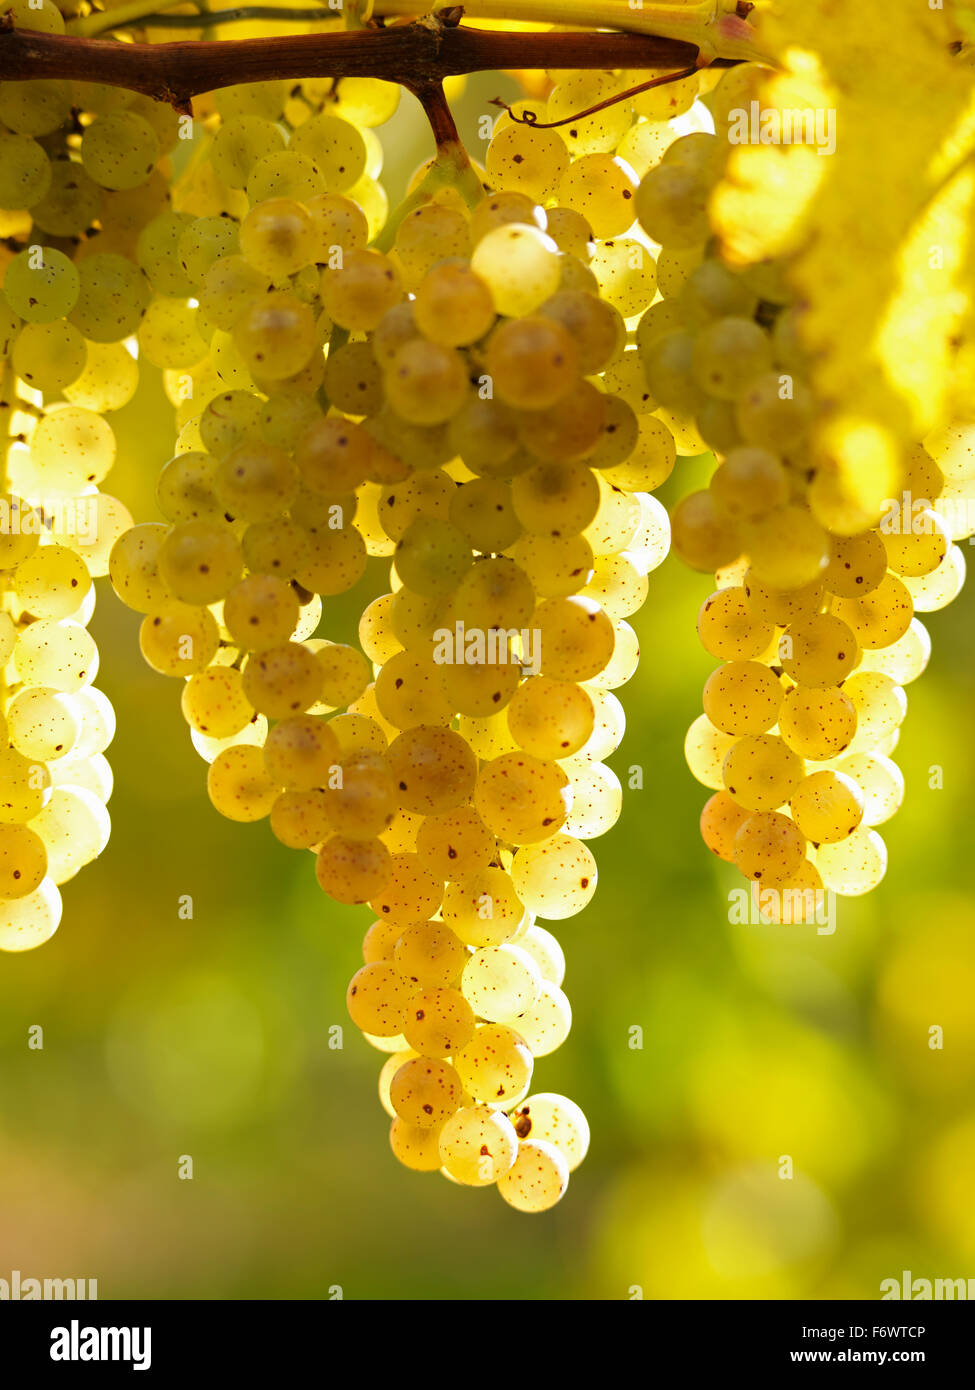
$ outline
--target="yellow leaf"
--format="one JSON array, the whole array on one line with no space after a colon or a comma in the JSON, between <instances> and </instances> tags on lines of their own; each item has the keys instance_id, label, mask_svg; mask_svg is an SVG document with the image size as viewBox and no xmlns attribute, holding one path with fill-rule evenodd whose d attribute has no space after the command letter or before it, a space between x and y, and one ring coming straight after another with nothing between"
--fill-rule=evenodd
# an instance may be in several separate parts
<instances>
[{"instance_id":1,"label":"yellow leaf","mask_svg":"<svg viewBox=\"0 0 975 1390\"><path fill-rule=\"evenodd\" d=\"M717 133L727 131L732 146L724 180L715 192L711 215L725 255L733 264L751 264L770 257L788 257L787 280L802 307L800 331L812 361L810 376L824 422L832 415L884 429L899 445L921 437L969 401L975 410L965 340L975 327L975 167L967 162L975 150L975 71L957 52L975 10L972 0L947 11L880 0L774 0L753 14L764 50L775 53L780 67L750 82L737 75L737 89L750 97L744 126L741 108L721 110Z\"/></svg>"}]
</instances>

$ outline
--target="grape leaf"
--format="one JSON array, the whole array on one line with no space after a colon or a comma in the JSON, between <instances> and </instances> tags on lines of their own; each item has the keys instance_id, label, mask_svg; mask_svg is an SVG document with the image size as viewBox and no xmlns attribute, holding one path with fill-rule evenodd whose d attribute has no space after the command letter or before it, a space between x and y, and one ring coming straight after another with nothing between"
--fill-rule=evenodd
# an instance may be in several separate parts
<instances>
[{"instance_id":1,"label":"grape leaf","mask_svg":"<svg viewBox=\"0 0 975 1390\"><path fill-rule=\"evenodd\" d=\"M958 51L969 33L975 37L975 2L969 0L948 10L871 0L772 0L755 12L763 48L777 56L779 70L740 70L735 87L752 119L763 112L769 139L784 137L790 111L815 112L799 143L735 143L734 112L719 111L732 143L724 179L715 192L711 211L724 256L738 265L787 256L787 280L801 304L800 334L812 356L811 381L835 438L837 418L883 431L896 447L923 437L953 414L975 419L975 373L967 340L975 333L975 70Z\"/></svg>"}]
</instances>

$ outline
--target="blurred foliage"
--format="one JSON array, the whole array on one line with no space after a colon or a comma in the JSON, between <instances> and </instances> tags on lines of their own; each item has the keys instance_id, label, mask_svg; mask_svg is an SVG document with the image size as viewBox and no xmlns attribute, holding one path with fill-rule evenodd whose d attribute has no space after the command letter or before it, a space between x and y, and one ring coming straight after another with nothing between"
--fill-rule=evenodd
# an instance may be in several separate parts
<instances>
[{"instance_id":1,"label":"blurred foliage","mask_svg":"<svg viewBox=\"0 0 975 1390\"><path fill-rule=\"evenodd\" d=\"M565 1047L537 1065L535 1089L563 1091L581 1103L592 1123L593 1147L560 1206L544 1217L519 1216L492 1194L403 1170L390 1155L375 1083L382 1061L347 1023L343 999L369 913L328 903L316 886L311 857L278 845L264 825L229 824L208 805L204 772L179 714L179 687L148 670L137 651L138 620L103 586L93 628L102 652L100 683L118 709L112 839L106 854L66 887L64 925L45 948L0 963L0 1272L97 1278L102 1297L321 1298L339 1284L346 1298L564 1299L878 1297L882 1278L975 1273L975 1227L969 1191L975 1151L975 989L975 905L971 892L972 704L975 694L972 592L930 620L936 655L916 686L899 754L909 785L904 810L885 830L891 870L868 899L841 902L834 936L805 927L730 927L726 906L735 871L710 859L696 832L706 792L689 778L681 749L711 663L696 643L695 616L709 585L671 560L652 577L649 603L636 621L645 659L623 697L629 734L612 762L626 787L638 767L643 789L627 789L621 823L595 846L602 880L593 905L562 928L575 1026ZM168 453L171 409L148 373L136 399L114 418L121 449L112 487L140 519L155 518L154 477ZM420 114L405 99L388 142L395 194L427 150ZM363 603L386 586L376 561L356 591L326 604L322 633L348 641ZM477 117L510 80L488 74L469 83L460 111L475 150ZM699 485L701 462L684 462L664 491L665 502ZM27 1049L28 1027L44 1027L44 1050ZM930 1026L945 1028L944 1050L928 1049ZM193 1181L178 1180L180 1156L193 1156ZM944 768L943 790L928 786L932 766ZM192 898L192 920L179 916L182 895ZM342 1049L329 1046L334 1027L345 1029Z\"/></svg>"}]
</instances>

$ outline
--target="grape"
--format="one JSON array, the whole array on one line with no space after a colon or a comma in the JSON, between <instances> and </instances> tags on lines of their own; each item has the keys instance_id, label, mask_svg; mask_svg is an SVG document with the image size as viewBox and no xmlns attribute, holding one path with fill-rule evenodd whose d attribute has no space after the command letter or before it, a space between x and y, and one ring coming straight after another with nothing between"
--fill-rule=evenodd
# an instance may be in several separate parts
<instances>
[{"instance_id":1,"label":"grape","mask_svg":"<svg viewBox=\"0 0 975 1390\"><path fill-rule=\"evenodd\" d=\"M726 401L737 400L751 380L771 366L771 352L767 337L757 324L742 318L722 318L705 327L696 340L692 362L693 372L699 386L710 395Z\"/></svg>"},{"instance_id":2,"label":"grape","mask_svg":"<svg viewBox=\"0 0 975 1390\"><path fill-rule=\"evenodd\" d=\"M467 957L467 952L462 942L447 925L436 922L424 922L406 928L396 937L392 951L392 961L401 974L414 981L423 989L447 988L456 984ZM399 923L389 924L400 932Z\"/></svg>"},{"instance_id":3,"label":"grape","mask_svg":"<svg viewBox=\"0 0 975 1390\"><path fill-rule=\"evenodd\" d=\"M778 652L783 668L792 679L806 686L827 686L840 684L857 665L860 657L860 650L852 631L842 618L832 613L819 615L791 624L780 640Z\"/></svg>"},{"instance_id":4,"label":"grape","mask_svg":"<svg viewBox=\"0 0 975 1390\"><path fill-rule=\"evenodd\" d=\"M811 421L812 405L809 390L800 382L793 383L792 378L783 378L773 371L755 377L737 402L736 417L741 434L748 443L781 453L786 453L797 445L807 430Z\"/></svg>"},{"instance_id":5,"label":"grape","mask_svg":"<svg viewBox=\"0 0 975 1390\"><path fill-rule=\"evenodd\" d=\"M459 990L452 988L433 988L411 993L402 1016L403 1037L421 1055L431 1057L445 1057L459 1053L475 1034L475 1020L471 1006Z\"/></svg>"},{"instance_id":6,"label":"grape","mask_svg":"<svg viewBox=\"0 0 975 1390\"><path fill-rule=\"evenodd\" d=\"M660 164L646 174L637 189L634 204L635 214L651 237L661 245L673 245L680 248L693 246L704 242L708 236L707 200L709 189L706 181L698 171L681 164Z\"/></svg>"},{"instance_id":7,"label":"grape","mask_svg":"<svg viewBox=\"0 0 975 1390\"><path fill-rule=\"evenodd\" d=\"M511 556L540 598L566 598L585 587L593 573L594 558L590 542L581 534L562 537L554 537L533 533L519 539L512 548Z\"/></svg>"},{"instance_id":8,"label":"grape","mask_svg":"<svg viewBox=\"0 0 975 1390\"><path fill-rule=\"evenodd\" d=\"M274 292L248 301L234 325L234 343L248 369L253 375L275 382L293 376L305 366L317 346L317 328L312 310L292 294L285 292Z\"/></svg>"},{"instance_id":9,"label":"grape","mask_svg":"<svg viewBox=\"0 0 975 1390\"><path fill-rule=\"evenodd\" d=\"M447 1173L459 1183L469 1186L488 1186L495 1182L514 1165L517 1156L518 1139L510 1120L503 1114L484 1105L460 1108L444 1125L439 1135L439 1158Z\"/></svg>"},{"instance_id":10,"label":"grape","mask_svg":"<svg viewBox=\"0 0 975 1390\"><path fill-rule=\"evenodd\" d=\"M457 879L487 868L495 856L495 841L471 806L462 805L454 809L427 815L421 824L417 838L417 850L435 873L446 879ZM444 914L448 913L448 905L452 898L453 885L448 885L445 895Z\"/></svg>"},{"instance_id":11,"label":"grape","mask_svg":"<svg viewBox=\"0 0 975 1390\"><path fill-rule=\"evenodd\" d=\"M852 778L843 773L825 770L810 773L794 791L791 798L792 814L801 831L815 845L844 841L855 832L862 818L864 807L863 794Z\"/></svg>"},{"instance_id":12,"label":"grape","mask_svg":"<svg viewBox=\"0 0 975 1390\"><path fill-rule=\"evenodd\" d=\"M727 752L721 769L725 788L745 808L752 811L772 811L787 801L803 777L803 761L778 736L767 734L742 736Z\"/></svg>"},{"instance_id":13,"label":"grape","mask_svg":"<svg viewBox=\"0 0 975 1390\"><path fill-rule=\"evenodd\" d=\"M822 576L823 583L830 592L843 598L853 598L875 590L884 578L887 568L887 553L882 538L875 532L867 532L850 537L830 536L830 560Z\"/></svg>"},{"instance_id":14,"label":"grape","mask_svg":"<svg viewBox=\"0 0 975 1390\"><path fill-rule=\"evenodd\" d=\"M326 312L336 323L352 331L368 331L375 328L388 310L402 298L402 283L394 264L386 255L370 250L354 250L344 256L341 267L324 269L321 281L321 299Z\"/></svg>"},{"instance_id":15,"label":"grape","mask_svg":"<svg viewBox=\"0 0 975 1390\"><path fill-rule=\"evenodd\" d=\"M280 282L313 262L315 247L312 217L302 204L292 199L279 198L265 201L251 208L240 229L240 251L251 266L275 282Z\"/></svg>"},{"instance_id":16,"label":"grape","mask_svg":"<svg viewBox=\"0 0 975 1390\"><path fill-rule=\"evenodd\" d=\"M732 661L714 671L705 684L703 695L704 712L716 728L736 736L765 733L776 723L783 700L782 684L767 667L758 662Z\"/></svg>"},{"instance_id":17,"label":"grape","mask_svg":"<svg viewBox=\"0 0 975 1390\"><path fill-rule=\"evenodd\" d=\"M69 619L59 620L48 618L34 622L20 633L13 659L21 681L28 685L48 687L64 693L75 693L96 677L98 666L98 655L95 643L83 626Z\"/></svg>"},{"instance_id":18,"label":"grape","mask_svg":"<svg viewBox=\"0 0 975 1390\"><path fill-rule=\"evenodd\" d=\"M161 612L149 615L144 619L140 629L140 648L147 663L162 674L173 676L188 676L204 670L213 658L219 646L219 630L209 609L174 603Z\"/></svg>"},{"instance_id":19,"label":"grape","mask_svg":"<svg viewBox=\"0 0 975 1390\"><path fill-rule=\"evenodd\" d=\"M628 230L637 215L636 198L638 183L635 173L623 160L605 152L595 152L581 156L572 162L560 180L558 194L559 203L577 212L585 218L597 238L611 238Z\"/></svg>"},{"instance_id":20,"label":"grape","mask_svg":"<svg viewBox=\"0 0 975 1390\"><path fill-rule=\"evenodd\" d=\"M597 280L602 297L625 318L633 318L647 307L654 297L657 287L657 265L648 249L635 239L616 236L597 245L590 267Z\"/></svg>"},{"instance_id":21,"label":"grape","mask_svg":"<svg viewBox=\"0 0 975 1390\"><path fill-rule=\"evenodd\" d=\"M215 260L206 273L200 298L200 308L219 330L229 331L236 325L249 305L266 294L270 287L267 277L252 266L240 255L232 254Z\"/></svg>"},{"instance_id":22,"label":"grape","mask_svg":"<svg viewBox=\"0 0 975 1390\"><path fill-rule=\"evenodd\" d=\"M81 155L85 169L98 184L107 189L132 189L145 182L159 157L159 142L155 131L148 121L134 112L119 111L99 116L86 128L81 145Z\"/></svg>"},{"instance_id":23,"label":"grape","mask_svg":"<svg viewBox=\"0 0 975 1390\"><path fill-rule=\"evenodd\" d=\"M556 195L562 177L569 166L569 158L564 141L557 130L535 128L531 124L510 124L496 132L488 147L485 164L489 177L507 190L521 193L542 204Z\"/></svg>"},{"instance_id":24,"label":"grape","mask_svg":"<svg viewBox=\"0 0 975 1390\"><path fill-rule=\"evenodd\" d=\"M448 502L448 519L464 534L472 549L488 554L501 552L509 548L522 533L522 526L515 513L510 484L501 480L486 478L475 478L452 490Z\"/></svg>"},{"instance_id":25,"label":"grape","mask_svg":"<svg viewBox=\"0 0 975 1390\"><path fill-rule=\"evenodd\" d=\"M513 844L527 844L543 840L556 833L564 821L571 801L566 774L555 764L521 752L504 754L484 764L479 771L474 799L475 808L490 831Z\"/></svg>"},{"instance_id":26,"label":"grape","mask_svg":"<svg viewBox=\"0 0 975 1390\"><path fill-rule=\"evenodd\" d=\"M542 1140L520 1142L515 1164L498 1178L498 1191L507 1204L522 1212L540 1212L549 1210L562 1198L567 1188L569 1177L568 1162L555 1146Z\"/></svg>"},{"instance_id":27,"label":"grape","mask_svg":"<svg viewBox=\"0 0 975 1390\"><path fill-rule=\"evenodd\" d=\"M730 796L725 791L718 791L706 803L700 816L700 827L702 838L709 849L720 858L731 863L735 862L737 832L746 821L754 818Z\"/></svg>"},{"instance_id":28,"label":"grape","mask_svg":"<svg viewBox=\"0 0 975 1390\"><path fill-rule=\"evenodd\" d=\"M390 870L390 853L379 839L352 839L335 833L321 846L316 859L316 875L322 890L339 903L364 903L381 890L388 878Z\"/></svg>"},{"instance_id":29,"label":"grape","mask_svg":"<svg viewBox=\"0 0 975 1390\"><path fill-rule=\"evenodd\" d=\"M547 929L534 924L518 934L517 944L533 958L541 973L544 981L559 987L564 979L566 966L564 954L557 940Z\"/></svg>"},{"instance_id":30,"label":"grape","mask_svg":"<svg viewBox=\"0 0 975 1390\"><path fill-rule=\"evenodd\" d=\"M22 899L35 891L41 884L47 871L47 852L44 841L36 831L24 825L2 824L0 828L0 899Z\"/></svg>"},{"instance_id":31,"label":"grape","mask_svg":"<svg viewBox=\"0 0 975 1390\"><path fill-rule=\"evenodd\" d=\"M387 963L365 964L352 978L347 993L347 1006L350 1016L357 1027L378 1037L398 1036L404 1012L417 994L416 986L406 979L392 966Z\"/></svg>"},{"instance_id":32,"label":"grape","mask_svg":"<svg viewBox=\"0 0 975 1390\"><path fill-rule=\"evenodd\" d=\"M542 977L532 957L514 945L504 944L477 949L463 968L461 988L464 997L476 1014L490 1022L512 1020L532 1007L540 996Z\"/></svg>"},{"instance_id":33,"label":"grape","mask_svg":"<svg viewBox=\"0 0 975 1390\"><path fill-rule=\"evenodd\" d=\"M178 523L169 530L159 546L158 557L159 576L172 595L185 603L203 605L215 602L226 595L241 576L242 558L239 544L228 525L200 520Z\"/></svg>"},{"instance_id":34,"label":"grape","mask_svg":"<svg viewBox=\"0 0 975 1390\"><path fill-rule=\"evenodd\" d=\"M361 653L346 645L330 643L315 654L323 677L322 702L330 708L343 708L357 700L369 683L370 673L369 667Z\"/></svg>"},{"instance_id":35,"label":"grape","mask_svg":"<svg viewBox=\"0 0 975 1390\"><path fill-rule=\"evenodd\" d=\"M754 574L768 585L779 590L797 589L819 580L829 561L829 546L827 534L807 510L788 503L746 523L743 528L744 547L748 552Z\"/></svg>"},{"instance_id":36,"label":"grape","mask_svg":"<svg viewBox=\"0 0 975 1390\"><path fill-rule=\"evenodd\" d=\"M864 804L862 823L870 827L882 824L896 813L902 804L904 792L904 777L897 765L888 758L878 754L852 753L841 758L835 765L835 770L851 779L863 794Z\"/></svg>"},{"instance_id":37,"label":"grape","mask_svg":"<svg viewBox=\"0 0 975 1390\"><path fill-rule=\"evenodd\" d=\"M182 691L182 711L188 725L211 738L230 738L253 720L255 709L243 691L243 677L233 666L211 666L187 680Z\"/></svg>"},{"instance_id":38,"label":"grape","mask_svg":"<svg viewBox=\"0 0 975 1390\"><path fill-rule=\"evenodd\" d=\"M767 450L750 447L732 449L712 477L710 488L720 505L730 516L739 521L755 520L785 505L789 496L788 475L780 460Z\"/></svg>"},{"instance_id":39,"label":"grape","mask_svg":"<svg viewBox=\"0 0 975 1390\"><path fill-rule=\"evenodd\" d=\"M581 839L592 839L606 833L618 821L622 808L622 787L616 774L603 764L587 762L584 767L573 769L571 777L572 805L563 827L567 833Z\"/></svg>"},{"instance_id":40,"label":"grape","mask_svg":"<svg viewBox=\"0 0 975 1390\"><path fill-rule=\"evenodd\" d=\"M32 949L50 939L60 923L62 907L61 898L57 888L51 879L47 878L30 894L20 899L9 899L0 903L0 950L16 952Z\"/></svg>"},{"instance_id":41,"label":"grape","mask_svg":"<svg viewBox=\"0 0 975 1390\"><path fill-rule=\"evenodd\" d=\"M323 177L328 191L340 193L352 187L365 171L367 153L362 134L347 120L335 115L318 114L296 128L289 148L310 158Z\"/></svg>"},{"instance_id":42,"label":"grape","mask_svg":"<svg viewBox=\"0 0 975 1390\"><path fill-rule=\"evenodd\" d=\"M508 1104L526 1093L531 1080L533 1065L532 1052L520 1034L506 1025L489 1023L478 1027L471 1041L456 1055L455 1064L458 1076L466 1093L476 1101L492 1105Z\"/></svg>"},{"instance_id":43,"label":"grape","mask_svg":"<svg viewBox=\"0 0 975 1390\"><path fill-rule=\"evenodd\" d=\"M725 756L736 744L735 738L715 728L703 713L691 725L685 738L684 753L689 769L696 780L713 790L721 790L724 785L722 770Z\"/></svg>"},{"instance_id":44,"label":"grape","mask_svg":"<svg viewBox=\"0 0 975 1390\"><path fill-rule=\"evenodd\" d=\"M883 840L876 831L862 826L842 842L823 844L816 854L816 864L826 888L843 896L860 896L872 890L882 881L887 868L887 851Z\"/></svg>"},{"instance_id":45,"label":"grape","mask_svg":"<svg viewBox=\"0 0 975 1390\"><path fill-rule=\"evenodd\" d=\"M396 548L396 570L404 583L418 594L429 597L445 596L457 588L471 565L470 548L462 532L449 522L426 516L418 515L406 528Z\"/></svg>"},{"instance_id":46,"label":"grape","mask_svg":"<svg viewBox=\"0 0 975 1390\"><path fill-rule=\"evenodd\" d=\"M31 441L31 462L46 487L56 491L77 492L88 484L100 482L110 470L115 460L116 448L114 433L110 425L95 413L77 406L66 406L45 415L38 424Z\"/></svg>"},{"instance_id":47,"label":"grape","mask_svg":"<svg viewBox=\"0 0 975 1390\"><path fill-rule=\"evenodd\" d=\"M84 369L87 356L85 342L80 332L73 325L63 321L52 323L29 323L24 325L13 346L12 363L16 374L35 389L48 394L57 394L77 380Z\"/></svg>"},{"instance_id":48,"label":"grape","mask_svg":"<svg viewBox=\"0 0 975 1390\"><path fill-rule=\"evenodd\" d=\"M376 681L375 698L381 716L398 729L403 730L424 724L449 724L453 715L443 691L442 667L427 656L404 650L396 654L385 663Z\"/></svg>"},{"instance_id":49,"label":"grape","mask_svg":"<svg viewBox=\"0 0 975 1390\"><path fill-rule=\"evenodd\" d=\"M262 157L253 164L247 177L246 190L248 200L253 206L274 198L286 198L304 201L324 191L324 179L315 162L306 155L292 152L290 148L283 151L276 151Z\"/></svg>"},{"instance_id":50,"label":"grape","mask_svg":"<svg viewBox=\"0 0 975 1390\"><path fill-rule=\"evenodd\" d=\"M851 752L869 751L891 735L899 728L907 713L907 697L902 687L889 676L875 671L858 670L844 682L843 692L854 708L857 720L856 737L851 746Z\"/></svg>"},{"instance_id":51,"label":"grape","mask_svg":"<svg viewBox=\"0 0 975 1390\"><path fill-rule=\"evenodd\" d=\"M380 918L397 922L404 928L427 921L439 910L443 894L443 881L435 877L422 863L416 853L399 851L391 854L390 872L380 894L370 900L370 905Z\"/></svg>"},{"instance_id":52,"label":"grape","mask_svg":"<svg viewBox=\"0 0 975 1390\"><path fill-rule=\"evenodd\" d=\"M861 662L861 669L875 671L890 676L895 682L904 685L918 678L926 668L931 654L931 638L919 620L914 619L902 637L885 649L864 651Z\"/></svg>"},{"instance_id":53,"label":"grape","mask_svg":"<svg viewBox=\"0 0 975 1390\"><path fill-rule=\"evenodd\" d=\"M50 762L64 757L73 751L78 740L81 723L77 706L70 696L40 687L25 687L20 689L10 702L6 712L8 734L11 745L27 758L39 762Z\"/></svg>"},{"instance_id":54,"label":"grape","mask_svg":"<svg viewBox=\"0 0 975 1390\"><path fill-rule=\"evenodd\" d=\"M423 1129L438 1128L459 1109L463 1092L461 1075L447 1062L421 1056L406 1061L397 1069L390 1084L389 1098L395 1112L404 1123Z\"/></svg>"},{"instance_id":55,"label":"grape","mask_svg":"<svg viewBox=\"0 0 975 1390\"><path fill-rule=\"evenodd\" d=\"M494 866L476 868L452 865L450 871L453 880L446 885L442 907L443 920L450 925L455 935L468 946L481 947L501 945L511 939L525 920L525 909L516 894L510 875Z\"/></svg>"},{"instance_id":56,"label":"grape","mask_svg":"<svg viewBox=\"0 0 975 1390\"><path fill-rule=\"evenodd\" d=\"M834 758L851 746L857 729L858 711L846 688L796 686L787 693L780 709L778 719L780 734L788 745L803 758L819 762Z\"/></svg>"},{"instance_id":57,"label":"grape","mask_svg":"<svg viewBox=\"0 0 975 1390\"><path fill-rule=\"evenodd\" d=\"M477 772L476 759L463 738L449 729L419 725L403 732L390 745L388 754L391 773L397 785L400 802L405 809L425 815L438 815L450 811L466 802L474 788Z\"/></svg>"},{"instance_id":58,"label":"grape","mask_svg":"<svg viewBox=\"0 0 975 1390\"><path fill-rule=\"evenodd\" d=\"M547 299L538 309L539 314L562 325L574 342L578 356L578 369L586 376L605 369L618 353L625 338L625 328L618 310L588 291L562 289Z\"/></svg>"},{"instance_id":59,"label":"grape","mask_svg":"<svg viewBox=\"0 0 975 1390\"><path fill-rule=\"evenodd\" d=\"M541 653L541 674L557 680L586 681L598 675L611 659L615 642L615 635L612 623L596 602L581 596L545 600L536 610L534 622Z\"/></svg>"},{"instance_id":60,"label":"grape","mask_svg":"<svg viewBox=\"0 0 975 1390\"><path fill-rule=\"evenodd\" d=\"M588 1151L590 1139L589 1126L581 1109L573 1102L565 1097L550 1093L539 1093L525 1099L512 1114L512 1121L518 1137L523 1142L529 1139L552 1144L564 1157L570 1173L582 1162Z\"/></svg>"},{"instance_id":61,"label":"grape","mask_svg":"<svg viewBox=\"0 0 975 1390\"><path fill-rule=\"evenodd\" d=\"M753 613L744 588L738 585L714 592L702 605L697 622L698 635L706 651L715 658L728 661L746 661L758 656L767 649L773 637L774 629L772 622L763 621Z\"/></svg>"},{"instance_id":62,"label":"grape","mask_svg":"<svg viewBox=\"0 0 975 1390\"><path fill-rule=\"evenodd\" d=\"M557 834L539 844L530 844L520 849L514 858L511 871L513 884L520 899L529 910L548 920L563 920L580 912L594 896L597 880L596 862L593 855L584 844L569 835Z\"/></svg>"},{"instance_id":63,"label":"grape","mask_svg":"<svg viewBox=\"0 0 975 1390\"><path fill-rule=\"evenodd\" d=\"M135 333L150 298L150 288L142 272L125 257L110 252L93 254L81 261L76 272L80 280L76 304L70 315L71 322L89 339L99 343L115 343Z\"/></svg>"},{"instance_id":64,"label":"grape","mask_svg":"<svg viewBox=\"0 0 975 1390\"><path fill-rule=\"evenodd\" d=\"M96 794L80 786L60 786L53 789L50 799L38 816L33 819L32 826L46 847L47 873L57 885L66 882L100 854L108 842L111 826L109 814Z\"/></svg>"},{"instance_id":65,"label":"grape","mask_svg":"<svg viewBox=\"0 0 975 1390\"><path fill-rule=\"evenodd\" d=\"M832 609L838 618L846 622L862 647L873 649L890 647L904 637L910 627L914 611L910 594L903 581L889 572L872 592L862 597L850 599L837 598Z\"/></svg>"},{"instance_id":66,"label":"grape","mask_svg":"<svg viewBox=\"0 0 975 1390\"><path fill-rule=\"evenodd\" d=\"M255 709L271 718L279 719L305 711L319 699L322 685L322 674L313 653L300 643L287 642L255 653L249 659L243 671L244 693Z\"/></svg>"},{"instance_id":67,"label":"grape","mask_svg":"<svg viewBox=\"0 0 975 1390\"><path fill-rule=\"evenodd\" d=\"M497 312L513 318L531 314L558 289L560 276L558 248L553 240L536 227L518 223L510 223L496 227L483 236L474 248L471 258L471 269L489 287Z\"/></svg>"},{"instance_id":68,"label":"grape","mask_svg":"<svg viewBox=\"0 0 975 1390\"><path fill-rule=\"evenodd\" d=\"M392 410L403 419L418 425L434 425L444 423L461 409L469 390L467 370L463 358L455 349L417 338L400 347L386 373L385 385L388 402Z\"/></svg>"},{"instance_id":69,"label":"grape","mask_svg":"<svg viewBox=\"0 0 975 1390\"><path fill-rule=\"evenodd\" d=\"M915 612L937 611L953 601L961 591L966 577L966 564L963 552L957 545L952 545L936 570L920 578L904 578L903 583L911 598Z\"/></svg>"},{"instance_id":70,"label":"grape","mask_svg":"<svg viewBox=\"0 0 975 1390\"><path fill-rule=\"evenodd\" d=\"M0 207L7 209L33 209L48 196L52 183L52 166L44 149L29 133L20 134L2 130L0 138Z\"/></svg>"},{"instance_id":71,"label":"grape","mask_svg":"<svg viewBox=\"0 0 975 1390\"><path fill-rule=\"evenodd\" d=\"M519 747L539 759L556 759L570 756L584 746L592 733L594 720L593 701L584 688L576 683L552 680L544 676L530 677L515 693L508 707L508 726Z\"/></svg>"},{"instance_id":72,"label":"grape","mask_svg":"<svg viewBox=\"0 0 975 1390\"><path fill-rule=\"evenodd\" d=\"M62 252L52 248L36 246L19 252L7 264L3 285L4 294L11 309L28 323L49 323L69 315L79 299L81 281L78 269Z\"/></svg>"},{"instance_id":73,"label":"grape","mask_svg":"<svg viewBox=\"0 0 975 1390\"><path fill-rule=\"evenodd\" d=\"M446 347L457 347L476 342L487 334L495 319L493 300L487 285L469 268L463 264L443 263L430 269L418 286L413 307L416 326L431 341Z\"/></svg>"},{"instance_id":74,"label":"grape","mask_svg":"<svg viewBox=\"0 0 975 1390\"><path fill-rule=\"evenodd\" d=\"M676 553L692 568L703 571L713 571L733 561L742 552L741 540L734 524L717 504L711 492L702 490L688 495L678 503L671 516L673 544Z\"/></svg>"}]
</instances>

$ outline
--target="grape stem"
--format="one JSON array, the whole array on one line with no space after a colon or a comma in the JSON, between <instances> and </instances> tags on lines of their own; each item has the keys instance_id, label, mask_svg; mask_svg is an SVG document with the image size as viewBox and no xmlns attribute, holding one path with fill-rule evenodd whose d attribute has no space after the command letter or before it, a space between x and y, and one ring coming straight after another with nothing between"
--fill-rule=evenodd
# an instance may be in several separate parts
<instances>
[{"instance_id":1,"label":"grape stem","mask_svg":"<svg viewBox=\"0 0 975 1390\"><path fill-rule=\"evenodd\" d=\"M720 56L747 61L768 62L768 57L762 50L757 32L747 18L754 6L740 0L698 0L690 4L658 4L625 0L468 0L463 9L468 18L609 28L687 42L699 49L704 63ZM415 0L375 0L374 13L378 15L409 15L417 13Z\"/></svg>"},{"instance_id":2,"label":"grape stem","mask_svg":"<svg viewBox=\"0 0 975 1390\"><path fill-rule=\"evenodd\" d=\"M98 82L138 92L185 110L193 97L220 88L270 80L333 77L373 77L412 87L475 71L536 68L579 69L680 69L700 61L695 43L647 34L596 32L525 32L483 31L461 25L426 21L371 29L211 42L196 40L159 44L132 43L14 29L9 13L0 17L0 81L50 79Z\"/></svg>"},{"instance_id":3,"label":"grape stem","mask_svg":"<svg viewBox=\"0 0 975 1390\"><path fill-rule=\"evenodd\" d=\"M552 129L576 122L651 89L694 76L699 69L695 67L689 67L672 73L668 73L620 92L592 106L555 121L545 122L537 120L537 113L528 108L520 115L515 112L511 104L499 98L491 99L490 104L502 107L509 115L513 122L532 126L541 129Z\"/></svg>"}]
</instances>

